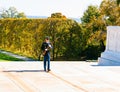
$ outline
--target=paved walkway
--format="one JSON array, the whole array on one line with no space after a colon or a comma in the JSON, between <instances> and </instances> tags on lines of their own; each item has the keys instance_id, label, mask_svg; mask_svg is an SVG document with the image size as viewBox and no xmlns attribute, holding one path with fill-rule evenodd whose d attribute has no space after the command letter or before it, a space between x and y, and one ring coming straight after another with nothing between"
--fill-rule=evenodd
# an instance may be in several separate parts
<instances>
[{"instance_id":1,"label":"paved walkway","mask_svg":"<svg viewBox=\"0 0 120 92\"><path fill-rule=\"evenodd\" d=\"M51 62L51 69L52 71L48 73L43 71L43 62L41 61L39 62L0 62L0 92L120 92L120 79L119 81L120 75L120 67L118 66L97 66L97 63L87 62Z\"/></svg>"}]
</instances>

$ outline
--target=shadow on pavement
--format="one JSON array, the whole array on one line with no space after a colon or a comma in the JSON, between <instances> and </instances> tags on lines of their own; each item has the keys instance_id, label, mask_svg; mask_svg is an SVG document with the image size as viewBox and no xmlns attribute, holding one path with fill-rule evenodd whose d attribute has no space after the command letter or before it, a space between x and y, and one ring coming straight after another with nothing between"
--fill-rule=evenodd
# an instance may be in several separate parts
<instances>
[{"instance_id":1,"label":"shadow on pavement","mask_svg":"<svg viewBox=\"0 0 120 92\"><path fill-rule=\"evenodd\" d=\"M120 66L120 65L92 65L90 66L99 67L105 67L108 66L106 67L117 66L115 67L119 66Z\"/></svg>"},{"instance_id":2,"label":"shadow on pavement","mask_svg":"<svg viewBox=\"0 0 120 92\"><path fill-rule=\"evenodd\" d=\"M5 72L46 72L43 70L4 70L6 71L2 71Z\"/></svg>"}]
</instances>

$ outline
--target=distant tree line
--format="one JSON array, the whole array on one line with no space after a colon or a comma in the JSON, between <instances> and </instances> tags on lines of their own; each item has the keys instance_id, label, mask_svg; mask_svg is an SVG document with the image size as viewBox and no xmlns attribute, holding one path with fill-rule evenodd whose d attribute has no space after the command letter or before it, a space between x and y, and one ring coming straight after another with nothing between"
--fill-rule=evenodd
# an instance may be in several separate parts
<instances>
[{"instance_id":1,"label":"distant tree line","mask_svg":"<svg viewBox=\"0 0 120 92\"><path fill-rule=\"evenodd\" d=\"M15 7L11 7L8 9L1 9L0 14L0 18L26 18L26 14L25 16L24 12L18 12L16 8Z\"/></svg>"},{"instance_id":2,"label":"distant tree line","mask_svg":"<svg viewBox=\"0 0 120 92\"><path fill-rule=\"evenodd\" d=\"M71 19L69 19L65 16L60 13L55 13L51 14L51 16L45 19L40 19L14 18L4 18L0 19L0 38L1 36L0 43L0 48L22 54L33 58L38 59L39 56L41 52L40 48L45 36L49 36L54 48L51 52L52 52L52 59L55 60L80 60L93 59L97 59L100 55L105 49L106 37L106 26L112 25L119 26L120 26L120 9L119 4L115 1L117 0L105 0L101 3L100 7L90 5L86 11L85 11L83 16L81 19L81 23L79 23Z\"/></svg>"}]
</instances>

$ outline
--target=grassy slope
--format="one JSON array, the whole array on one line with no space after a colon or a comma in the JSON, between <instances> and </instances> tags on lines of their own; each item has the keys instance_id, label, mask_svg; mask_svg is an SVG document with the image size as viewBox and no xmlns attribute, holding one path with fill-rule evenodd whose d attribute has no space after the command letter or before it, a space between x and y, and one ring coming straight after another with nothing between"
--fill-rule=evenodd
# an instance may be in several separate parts
<instances>
[{"instance_id":1,"label":"grassy slope","mask_svg":"<svg viewBox=\"0 0 120 92\"><path fill-rule=\"evenodd\" d=\"M0 61L24 61L17 58L15 58L11 56L5 55L7 54L0 53Z\"/></svg>"}]
</instances>

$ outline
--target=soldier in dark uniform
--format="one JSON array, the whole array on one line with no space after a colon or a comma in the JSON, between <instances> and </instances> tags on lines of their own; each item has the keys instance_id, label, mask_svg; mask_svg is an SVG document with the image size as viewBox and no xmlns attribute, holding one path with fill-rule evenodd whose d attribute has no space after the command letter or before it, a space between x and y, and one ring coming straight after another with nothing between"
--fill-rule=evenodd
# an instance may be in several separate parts
<instances>
[{"instance_id":1,"label":"soldier in dark uniform","mask_svg":"<svg viewBox=\"0 0 120 92\"><path fill-rule=\"evenodd\" d=\"M50 71L50 49L52 48L51 44L49 40L49 37L45 37L45 40L42 44L41 48L43 52L44 60L44 71L49 71L48 72ZM47 67L47 70L46 69Z\"/></svg>"}]
</instances>

